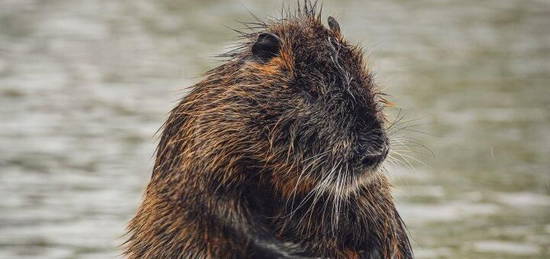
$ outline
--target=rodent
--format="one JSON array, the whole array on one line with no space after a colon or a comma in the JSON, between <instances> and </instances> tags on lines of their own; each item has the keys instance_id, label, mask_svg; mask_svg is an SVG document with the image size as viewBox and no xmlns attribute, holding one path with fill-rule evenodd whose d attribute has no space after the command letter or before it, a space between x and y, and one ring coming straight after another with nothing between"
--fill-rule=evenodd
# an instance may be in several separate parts
<instances>
[{"instance_id":1,"label":"rodent","mask_svg":"<svg viewBox=\"0 0 550 259\"><path fill-rule=\"evenodd\" d=\"M129 258L414 258L405 226L395 207L387 177L378 170L390 149L379 91L363 57L362 49L349 43L344 39L337 20L329 16L327 28L322 23L321 14L315 3L306 0L293 11L286 11L281 19L251 23L252 31L241 33L244 43L237 49L228 53L226 62L208 73L172 111L163 128L152 176L145 192L143 201L130 223L124 254Z\"/></svg>"}]
</instances>

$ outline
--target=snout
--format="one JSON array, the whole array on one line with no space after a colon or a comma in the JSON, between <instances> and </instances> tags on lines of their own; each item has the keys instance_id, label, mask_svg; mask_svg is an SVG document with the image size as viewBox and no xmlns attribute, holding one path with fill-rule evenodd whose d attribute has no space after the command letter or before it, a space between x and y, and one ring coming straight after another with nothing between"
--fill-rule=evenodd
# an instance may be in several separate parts
<instances>
[{"instance_id":1,"label":"snout","mask_svg":"<svg viewBox=\"0 0 550 259\"><path fill-rule=\"evenodd\" d=\"M380 149L372 151L368 151L364 153L362 158L361 163L364 167L372 168L377 166L384 161L387 156L389 151L389 147L388 145L384 143Z\"/></svg>"},{"instance_id":2,"label":"snout","mask_svg":"<svg viewBox=\"0 0 550 259\"><path fill-rule=\"evenodd\" d=\"M376 167L384 161L388 155L389 151L389 140L386 135L384 131L380 128L376 127L376 128L359 132L357 140L357 145L355 151L356 151L355 156L355 160L359 167L363 168L372 169Z\"/></svg>"}]
</instances>

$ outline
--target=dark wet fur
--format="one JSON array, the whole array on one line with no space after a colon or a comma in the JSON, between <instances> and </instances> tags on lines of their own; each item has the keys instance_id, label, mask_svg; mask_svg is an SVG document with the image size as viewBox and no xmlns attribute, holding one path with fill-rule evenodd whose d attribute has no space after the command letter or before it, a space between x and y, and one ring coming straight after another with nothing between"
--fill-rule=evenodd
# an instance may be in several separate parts
<instances>
[{"instance_id":1,"label":"dark wet fur","mask_svg":"<svg viewBox=\"0 0 550 259\"><path fill-rule=\"evenodd\" d=\"M284 11L281 19L247 24L251 31L241 33L243 45L223 56L228 59L224 64L208 72L206 79L193 86L191 91L173 110L163 129L152 177L139 210L130 223L125 255L132 258L413 258L412 251L404 224L395 208L386 176L377 172L387 153L388 146L380 95L364 60L361 49L346 42L340 33L340 27L334 19L329 19L330 29L322 25L320 12L313 2L306 1L295 11Z\"/></svg>"}]
</instances>

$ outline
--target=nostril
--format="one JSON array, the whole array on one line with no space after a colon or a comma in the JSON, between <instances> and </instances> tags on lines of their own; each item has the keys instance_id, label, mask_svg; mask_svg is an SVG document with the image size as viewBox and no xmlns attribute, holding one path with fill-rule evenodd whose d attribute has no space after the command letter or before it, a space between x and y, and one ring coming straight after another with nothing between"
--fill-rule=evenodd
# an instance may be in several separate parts
<instances>
[{"instance_id":1,"label":"nostril","mask_svg":"<svg viewBox=\"0 0 550 259\"><path fill-rule=\"evenodd\" d=\"M382 160L384 160L387 156L389 152L389 147L386 143L386 146L385 144L382 150L382 156L383 156Z\"/></svg>"},{"instance_id":2,"label":"nostril","mask_svg":"<svg viewBox=\"0 0 550 259\"><path fill-rule=\"evenodd\" d=\"M362 160L362 164L367 167L370 167L375 166L382 162L387 156L390 149L386 146L385 145L382 149L376 152L372 152L364 155Z\"/></svg>"},{"instance_id":3,"label":"nostril","mask_svg":"<svg viewBox=\"0 0 550 259\"><path fill-rule=\"evenodd\" d=\"M376 155L370 154L363 157L362 164L367 167L370 167L376 165L379 161L379 155Z\"/></svg>"}]
</instances>

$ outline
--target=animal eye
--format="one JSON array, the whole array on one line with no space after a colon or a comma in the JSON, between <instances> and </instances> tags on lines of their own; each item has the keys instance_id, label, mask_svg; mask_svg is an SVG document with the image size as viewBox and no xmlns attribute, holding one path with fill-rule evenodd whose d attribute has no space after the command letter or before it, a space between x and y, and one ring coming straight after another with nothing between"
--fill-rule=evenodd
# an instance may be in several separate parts
<instances>
[{"instance_id":1,"label":"animal eye","mask_svg":"<svg viewBox=\"0 0 550 259\"><path fill-rule=\"evenodd\" d=\"M265 62L274 57L279 53L281 42L278 36L274 34L270 33L261 33L252 47L252 54L256 57Z\"/></svg>"},{"instance_id":2,"label":"animal eye","mask_svg":"<svg viewBox=\"0 0 550 259\"><path fill-rule=\"evenodd\" d=\"M336 19L331 16L329 16L328 19L328 23L329 27L332 31L336 33L340 33L340 27Z\"/></svg>"}]
</instances>

